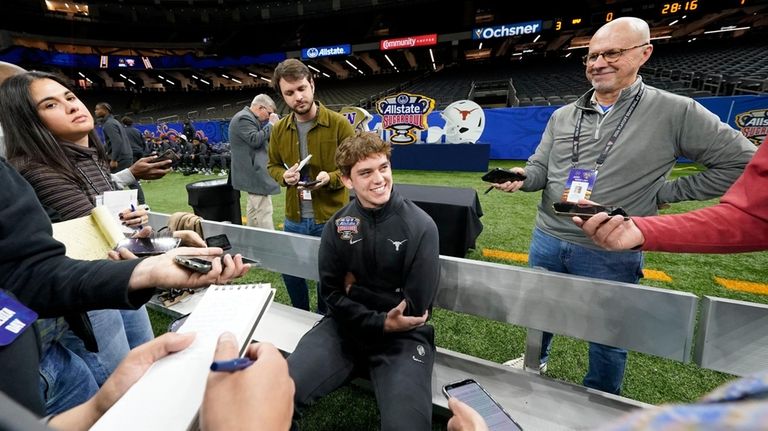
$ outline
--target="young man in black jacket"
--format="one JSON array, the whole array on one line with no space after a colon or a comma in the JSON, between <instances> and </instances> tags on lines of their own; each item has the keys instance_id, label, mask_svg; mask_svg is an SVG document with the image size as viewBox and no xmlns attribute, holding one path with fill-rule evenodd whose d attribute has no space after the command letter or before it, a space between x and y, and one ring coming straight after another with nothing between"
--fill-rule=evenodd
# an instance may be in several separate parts
<instances>
[{"instance_id":1,"label":"young man in black jacket","mask_svg":"<svg viewBox=\"0 0 768 431\"><path fill-rule=\"evenodd\" d=\"M329 309L328 315L303 337L288 359L290 373L296 385L295 402L298 410L334 390L359 373L371 377L381 416L381 430L430 430L432 412L431 375L435 353L433 328L426 323L438 285L439 275L439 244L437 226L426 213L393 190L390 162L391 147L374 133L366 132L345 139L338 148L335 158L345 186L355 191L356 199L336 213L323 230L319 255L321 293Z\"/></svg>"}]
</instances>

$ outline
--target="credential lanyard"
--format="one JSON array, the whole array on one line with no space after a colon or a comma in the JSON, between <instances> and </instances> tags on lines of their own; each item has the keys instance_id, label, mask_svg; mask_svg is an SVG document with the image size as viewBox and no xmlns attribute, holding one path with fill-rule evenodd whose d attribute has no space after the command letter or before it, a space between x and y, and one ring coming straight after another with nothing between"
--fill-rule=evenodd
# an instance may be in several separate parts
<instances>
[{"instance_id":1,"label":"credential lanyard","mask_svg":"<svg viewBox=\"0 0 768 431\"><path fill-rule=\"evenodd\" d=\"M626 112L614 131L603 150L596 161L595 172L605 161L614 144L616 143L626 124L634 112L644 92L644 86L641 86L631 103ZM575 168L579 159L579 149L581 128L584 115L584 111L582 109L574 131L572 149L572 163Z\"/></svg>"}]
</instances>

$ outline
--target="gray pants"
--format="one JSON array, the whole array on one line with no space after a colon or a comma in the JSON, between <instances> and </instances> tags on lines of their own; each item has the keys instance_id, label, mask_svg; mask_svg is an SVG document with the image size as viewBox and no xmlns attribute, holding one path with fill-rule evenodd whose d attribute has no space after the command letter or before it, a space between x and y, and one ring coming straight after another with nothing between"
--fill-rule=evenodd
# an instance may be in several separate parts
<instances>
[{"instance_id":1,"label":"gray pants","mask_svg":"<svg viewBox=\"0 0 768 431\"><path fill-rule=\"evenodd\" d=\"M431 430L432 406L431 377L435 352L433 327L426 325L411 331L385 335L378 340L361 343L359 339L345 336L340 332L339 326L333 317L325 317L300 340L295 350L288 358L289 372L296 386L295 401L296 412L336 389L354 377L368 374L372 383L381 417L381 430Z\"/></svg>"}]
</instances>

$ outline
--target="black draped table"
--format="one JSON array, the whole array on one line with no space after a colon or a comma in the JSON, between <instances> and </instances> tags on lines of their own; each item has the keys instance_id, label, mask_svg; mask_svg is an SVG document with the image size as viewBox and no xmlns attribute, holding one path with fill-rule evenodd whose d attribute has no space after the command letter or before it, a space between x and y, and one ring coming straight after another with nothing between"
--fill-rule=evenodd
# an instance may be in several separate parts
<instances>
[{"instance_id":1,"label":"black draped table","mask_svg":"<svg viewBox=\"0 0 768 431\"><path fill-rule=\"evenodd\" d=\"M438 228L440 240L440 254L458 257L464 257L468 249L474 249L476 245L475 241L482 231L483 227L480 218L483 214L477 193L474 189L437 186L402 184L395 184L395 189L403 196L411 200L433 218Z\"/></svg>"}]
</instances>

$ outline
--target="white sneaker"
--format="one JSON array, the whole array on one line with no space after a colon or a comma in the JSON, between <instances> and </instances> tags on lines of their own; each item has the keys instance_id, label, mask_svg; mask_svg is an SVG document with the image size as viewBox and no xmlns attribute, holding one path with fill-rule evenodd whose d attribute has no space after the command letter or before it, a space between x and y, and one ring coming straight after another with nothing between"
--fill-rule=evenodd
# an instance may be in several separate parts
<instances>
[{"instance_id":1,"label":"white sneaker","mask_svg":"<svg viewBox=\"0 0 768 431\"><path fill-rule=\"evenodd\" d=\"M515 358L507 361L502 364L512 368L520 369L524 369L524 356L520 356L522 357ZM540 373L546 373L547 369L547 362L540 364L539 369Z\"/></svg>"}]
</instances>

